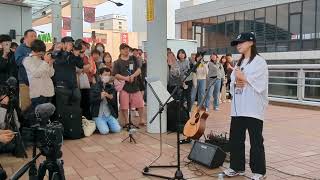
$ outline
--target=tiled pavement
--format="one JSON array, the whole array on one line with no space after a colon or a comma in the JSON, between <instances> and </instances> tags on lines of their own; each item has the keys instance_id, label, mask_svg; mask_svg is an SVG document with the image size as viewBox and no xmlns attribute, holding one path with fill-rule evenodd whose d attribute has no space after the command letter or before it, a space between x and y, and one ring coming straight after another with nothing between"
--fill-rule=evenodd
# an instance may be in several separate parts
<instances>
[{"instance_id":1,"label":"tiled pavement","mask_svg":"<svg viewBox=\"0 0 320 180\"><path fill-rule=\"evenodd\" d=\"M138 143L133 145L127 141L121 142L128 134L124 131L118 134L112 134L104 136L96 134L88 138L84 138L80 140L66 141L63 147L63 158L65 162L64 169L68 180L78 180L82 179L87 180L110 180L117 179L121 180L134 179L156 179L148 177L142 175L141 170L158 155L159 147L158 135L145 133L145 129L141 129L134 136ZM267 179L290 179L294 180L304 178L291 176L284 173L289 173L307 177L320 178L320 112L312 110L283 107L270 105L268 109L266 121L264 125L264 131L267 166ZM185 177L197 180L212 179L216 179L216 173L221 172L224 168L210 170L201 166L191 164L186 167L187 156L192 145L187 145L182 145L181 157L182 161L182 171ZM215 133L228 132L230 123L229 110L230 103L221 104L221 110L217 112L211 111L207 124L206 134L212 130ZM164 134L164 152L162 157L156 164L175 164L176 153L175 134ZM7 171L9 175L26 161L21 159L0 155L0 161ZM161 169L157 171L151 171L164 175L170 176L174 174L175 169ZM251 175L250 169L247 164L247 175ZM246 146L247 154L249 150L249 145L247 142ZM248 179L244 177L239 178L234 178L235 180ZM228 167L228 162L223 165ZM206 176L205 174L213 176Z\"/></svg>"}]
</instances>

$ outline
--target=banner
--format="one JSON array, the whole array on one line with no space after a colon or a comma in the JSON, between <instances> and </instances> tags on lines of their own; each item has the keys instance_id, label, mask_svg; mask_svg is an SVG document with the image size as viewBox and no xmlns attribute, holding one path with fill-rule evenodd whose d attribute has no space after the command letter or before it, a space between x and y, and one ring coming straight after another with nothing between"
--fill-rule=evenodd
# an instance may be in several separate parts
<instances>
[{"instance_id":1,"label":"banner","mask_svg":"<svg viewBox=\"0 0 320 180\"><path fill-rule=\"evenodd\" d=\"M71 30L71 18L69 17L63 17L63 30Z\"/></svg>"},{"instance_id":2,"label":"banner","mask_svg":"<svg viewBox=\"0 0 320 180\"><path fill-rule=\"evenodd\" d=\"M95 8L89 7L84 7L84 21L90 23L94 23L95 21Z\"/></svg>"},{"instance_id":3,"label":"banner","mask_svg":"<svg viewBox=\"0 0 320 180\"><path fill-rule=\"evenodd\" d=\"M128 37L128 33L121 33L121 43L123 43L128 44L129 42Z\"/></svg>"}]
</instances>

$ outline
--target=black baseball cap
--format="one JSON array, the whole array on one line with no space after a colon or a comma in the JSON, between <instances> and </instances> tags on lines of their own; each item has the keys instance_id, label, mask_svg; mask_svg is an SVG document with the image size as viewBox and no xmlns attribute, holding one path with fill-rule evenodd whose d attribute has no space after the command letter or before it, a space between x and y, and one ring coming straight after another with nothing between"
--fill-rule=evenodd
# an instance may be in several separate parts
<instances>
[{"instance_id":1,"label":"black baseball cap","mask_svg":"<svg viewBox=\"0 0 320 180\"><path fill-rule=\"evenodd\" d=\"M0 43L8 41L10 41L11 43L12 39L9 35L2 34L1 36L0 34Z\"/></svg>"},{"instance_id":2,"label":"black baseball cap","mask_svg":"<svg viewBox=\"0 0 320 180\"><path fill-rule=\"evenodd\" d=\"M128 44L124 43L120 44L119 48L120 50L123 49L127 48L131 49L131 48Z\"/></svg>"},{"instance_id":3,"label":"black baseball cap","mask_svg":"<svg viewBox=\"0 0 320 180\"><path fill-rule=\"evenodd\" d=\"M62 38L61 41L63 43L70 42L74 42L74 39L70 36L66 36Z\"/></svg>"},{"instance_id":4,"label":"black baseball cap","mask_svg":"<svg viewBox=\"0 0 320 180\"><path fill-rule=\"evenodd\" d=\"M256 39L254 33L249 32L245 32L240 34L239 34L236 39L235 39L231 42L231 46L235 46L239 44L240 43L248 41L251 41L256 42Z\"/></svg>"}]
</instances>

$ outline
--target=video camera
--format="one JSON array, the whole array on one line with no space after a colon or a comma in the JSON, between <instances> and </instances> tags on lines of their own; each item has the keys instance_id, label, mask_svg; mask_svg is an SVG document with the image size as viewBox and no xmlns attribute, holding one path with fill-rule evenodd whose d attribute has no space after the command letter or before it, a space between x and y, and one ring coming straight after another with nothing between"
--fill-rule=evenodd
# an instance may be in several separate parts
<instances>
[{"instance_id":1,"label":"video camera","mask_svg":"<svg viewBox=\"0 0 320 180\"><path fill-rule=\"evenodd\" d=\"M52 116L55 110L55 106L50 103L46 103L37 106L34 111L35 112L30 112L30 110L26 113L25 118L32 119L33 124L31 124L29 128L23 128L22 130L23 134L29 135L25 137L25 141L30 142L42 151L44 155L49 156L53 153L59 151L63 143L63 126L60 122L56 121L50 122L50 116Z\"/></svg>"},{"instance_id":2,"label":"video camera","mask_svg":"<svg viewBox=\"0 0 320 180\"><path fill-rule=\"evenodd\" d=\"M17 82L16 78L12 77L10 77L4 84L0 85L0 96L5 95L9 97L9 99L13 99L15 97L17 90Z\"/></svg>"}]
</instances>

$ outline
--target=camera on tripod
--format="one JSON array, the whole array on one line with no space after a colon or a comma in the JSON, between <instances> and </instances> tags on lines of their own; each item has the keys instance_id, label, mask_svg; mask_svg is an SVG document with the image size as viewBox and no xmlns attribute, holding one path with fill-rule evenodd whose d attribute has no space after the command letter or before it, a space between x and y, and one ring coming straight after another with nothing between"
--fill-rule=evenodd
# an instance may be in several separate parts
<instances>
[{"instance_id":1,"label":"camera on tripod","mask_svg":"<svg viewBox=\"0 0 320 180\"><path fill-rule=\"evenodd\" d=\"M61 149L63 142L63 126L60 122L56 121L51 122L50 118L53 114L55 110L55 106L50 103L45 103L37 106L34 111L31 112L29 111L27 118L33 118L34 123L28 128L23 128L23 131L29 131L31 139L33 146L33 159L19 169L10 179L13 180L18 180L29 168L29 175L30 179L35 179L40 180L44 178L46 174L46 171L49 171L49 180L65 180L64 170L63 166L62 153ZM42 155L47 158L39 165L38 171L36 168L36 159ZM36 154L36 148L40 149L40 153Z\"/></svg>"},{"instance_id":2,"label":"camera on tripod","mask_svg":"<svg viewBox=\"0 0 320 180\"><path fill-rule=\"evenodd\" d=\"M27 128L23 128L22 132L23 131L29 131L29 133L25 133L30 135L26 141L30 142L42 151L46 149L53 148L58 148L58 149L62 146L63 142L63 126L60 122L56 121L50 122L50 116L52 116L55 110L55 106L50 103L47 103L39 105L35 108L34 112L27 112L29 113L27 117L32 120L33 124L32 124Z\"/></svg>"},{"instance_id":3,"label":"camera on tripod","mask_svg":"<svg viewBox=\"0 0 320 180\"><path fill-rule=\"evenodd\" d=\"M15 99L16 94L17 90L17 81L14 77L10 77L6 82L5 80L5 83L0 86L0 93L1 97L3 95L8 96L10 100Z\"/></svg>"}]
</instances>

